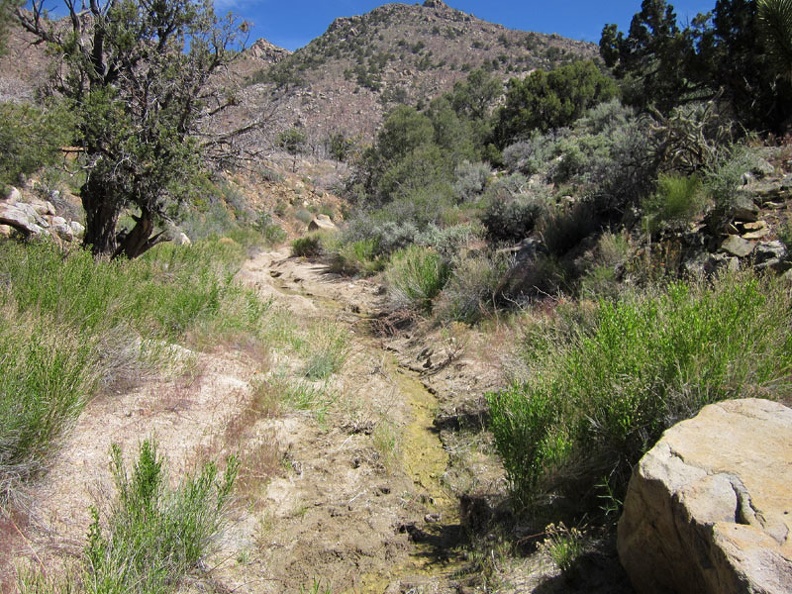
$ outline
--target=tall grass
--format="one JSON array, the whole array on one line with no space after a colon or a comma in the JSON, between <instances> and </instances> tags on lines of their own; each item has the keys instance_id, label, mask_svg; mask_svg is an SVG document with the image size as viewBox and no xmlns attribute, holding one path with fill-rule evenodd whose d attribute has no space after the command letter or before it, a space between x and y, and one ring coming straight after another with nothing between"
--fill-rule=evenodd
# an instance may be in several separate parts
<instances>
[{"instance_id":1,"label":"tall grass","mask_svg":"<svg viewBox=\"0 0 792 594\"><path fill-rule=\"evenodd\" d=\"M53 444L102 386L112 383L119 377L137 375L140 367L152 364L151 349L140 348L153 340L171 342L200 338L233 335L258 336L267 306L252 293L232 283L232 277L245 255L245 249L234 241L212 240L186 248L159 246L141 259L129 262L98 262L81 249L65 254L50 244L21 245L10 242L0 243L0 354L0 505L11 497L18 485L40 471ZM166 357L169 349L158 349Z\"/></svg>"},{"instance_id":2,"label":"tall grass","mask_svg":"<svg viewBox=\"0 0 792 594\"><path fill-rule=\"evenodd\" d=\"M440 292L444 286L449 276L449 268L447 264L437 252L429 248L412 245L393 254L385 272L385 277L389 286L391 300L396 307L403 307L425 311L430 311L432 307L432 301Z\"/></svg>"},{"instance_id":3,"label":"tall grass","mask_svg":"<svg viewBox=\"0 0 792 594\"><path fill-rule=\"evenodd\" d=\"M792 298L781 281L744 276L722 276L711 285L675 282L666 291L633 296L617 303L602 301L593 315L573 317L549 329L532 333L523 356L531 372L525 381L488 396L497 448L502 458L517 502L526 507L541 491L567 488L582 502L604 478L617 491L625 489L630 468L670 425L695 414L702 406L719 400L748 396L775 398L789 396L792 360Z\"/></svg>"},{"instance_id":4,"label":"tall grass","mask_svg":"<svg viewBox=\"0 0 792 594\"><path fill-rule=\"evenodd\" d=\"M12 497L19 484L42 469L52 445L59 437L63 429L75 420L85 404L98 386L101 374L100 362L96 339L87 333L71 332L69 328L22 313L9 304L0 308L0 503Z\"/></svg>"}]
</instances>

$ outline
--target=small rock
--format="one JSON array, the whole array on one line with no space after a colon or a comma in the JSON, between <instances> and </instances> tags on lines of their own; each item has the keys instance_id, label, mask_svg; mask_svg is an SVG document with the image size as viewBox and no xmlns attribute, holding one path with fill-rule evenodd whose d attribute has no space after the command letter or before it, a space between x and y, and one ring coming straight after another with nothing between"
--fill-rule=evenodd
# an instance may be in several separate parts
<instances>
[{"instance_id":1,"label":"small rock","mask_svg":"<svg viewBox=\"0 0 792 594\"><path fill-rule=\"evenodd\" d=\"M760 211L759 207L755 204L751 198L747 196L739 196L734 201L731 208L731 213L734 220L752 222L757 221Z\"/></svg>"},{"instance_id":2,"label":"small rock","mask_svg":"<svg viewBox=\"0 0 792 594\"><path fill-rule=\"evenodd\" d=\"M174 239L174 244L182 246L188 246L192 245L192 243L188 236L185 233L181 232Z\"/></svg>"},{"instance_id":3,"label":"small rock","mask_svg":"<svg viewBox=\"0 0 792 594\"><path fill-rule=\"evenodd\" d=\"M754 231L751 231L740 236L744 239L749 240L755 240L762 239L766 237L770 234L770 230L768 228L765 228Z\"/></svg>"},{"instance_id":4,"label":"small rock","mask_svg":"<svg viewBox=\"0 0 792 594\"><path fill-rule=\"evenodd\" d=\"M735 235L729 235L723 242L720 247L720 250L739 258L743 258L749 256L755 248L755 244L752 242Z\"/></svg>"},{"instance_id":5,"label":"small rock","mask_svg":"<svg viewBox=\"0 0 792 594\"><path fill-rule=\"evenodd\" d=\"M7 225L4 225L0 224L0 237L4 237L6 238L10 237L13 232L13 228Z\"/></svg>"},{"instance_id":6,"label":"small rock","mask_svg":"<svg viewBox=\"0 0 792 594\"><path fill-rule=\"evenodd\" d=\"M66 219L62 217L58 216L55 216L50 219L50 224L53 226L66 225L67 223Z\"/></svg>"},{"instance_id":7,"label":"small rock","mask_svg":"<svg viewBox=\"0 0 792 594\"><path fill-rule=\"evenodd\" d=\"M54 216L56 213L55 209L51 202L47 201L39 200L32 200L29 204L38 215L43 216Z\"/></svg>"},{"instance_id":8,"label":"small rock","mask_svg":"<svg viewBox=\"0 0 792 594\"><path fill-rule=\"evenodd\" d=\"M757 244L753 253L755 263L760 264L774 259L778 260L782 260L786 259L788 252L786 247L783 242L776 240L777 241L763 242Z\"/></svg>"},{"instance_id":9,"label":"small rock","mask_svg":"<svg viewBox=\"0 0 792 594\"><path fill-rule=\"evenodd\" d=\"M741 225L744 231L750 232L751 231L756 231L767 228L767 223L763 220L759 220L754 222L746 222Z\"/></svg>"},{"instance_id":10,"label":"small rock","mask_svg":"<svg viewBox=\"0 0 792 594\"><path fill-rule=\"evenodd\" d=\"M52 226L51 230L56 236L65 241L70 242L74 240L74 234L72 229L69 225L65 224L58 224Z\"/></svg>"},{"instance_id":11,"label":"small rock","mask_svg":"<svg viewBox=\"0 0 792 594\"><path fill-rule=\"evenodd\" d=\"M751 173L760 179L766 177L771 176L775 173L775 169L772 164L765 160L761 159L751 168Z\"/></svg>"},{"instance_id":12,"label":"small rock","mask_svg":"<svg viewBox=\"0 0 792 594\"><path fill-rule=\"evenodd\" d=\"M81 223L72 220L69 224L72 229L74 237L82 238L85 232L85 228Z\"/></svg>"}]
</instances>

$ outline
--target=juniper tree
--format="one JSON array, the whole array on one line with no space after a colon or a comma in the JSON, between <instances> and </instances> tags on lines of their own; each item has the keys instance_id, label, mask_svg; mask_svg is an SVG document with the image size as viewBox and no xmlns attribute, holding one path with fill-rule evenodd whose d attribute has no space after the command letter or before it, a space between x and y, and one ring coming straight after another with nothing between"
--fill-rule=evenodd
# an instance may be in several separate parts
<instances>
[{"instance_id":1,"label":"juniper tree","mask_svg":"<svg viewBox=\"0 0 792 594\"><path fill-rule=\"evenodd\" d=\"M70 102L77 117L77 141L83 152L87 176L80 193L86 216L85 244L95 255L137 257L159 241L156 224L173 213L180 202L189 198L183 181L202 166L202 143L196 135L203 119L226 105L220 89L212 83L211 75L229 63L244 31L230 15L222 20L215 14L211 0L64 0L66 18L56 23L49 19L42 0L32 0L28 10L16 10L20 23L62 58L55 85L58 91ZM118 234L119 216L129 209L136 223L129 233Z\"/></svg>"}]
</instances>

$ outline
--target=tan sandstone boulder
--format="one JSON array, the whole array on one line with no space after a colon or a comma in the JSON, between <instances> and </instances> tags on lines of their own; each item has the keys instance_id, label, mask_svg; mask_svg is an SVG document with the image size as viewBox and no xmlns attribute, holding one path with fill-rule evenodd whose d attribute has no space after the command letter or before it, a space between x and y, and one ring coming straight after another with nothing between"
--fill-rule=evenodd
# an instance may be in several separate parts
<instances>
[{"instance_id":1,"label":"tan sandstone boulder","mask_svg":"<svg viewBox=\"0 0 792 594\"><path fill-rule=\"evenodd\" d=\"M323 231L335 231L338 229L329 216L321 214L315 217L308 225L308 232Z\"/></svg>"},{"instance_id":2,"label":"tan sandstone boulder","mask_svg":"<svg viewBox=\"0 0 792 594\"><path fill-rule=\"evenodd\" d=\"M696 417L673 426L642 459L633 473L618 530L618 550L620 559L638 593L722 594L743 593L779 594L792 592L792 409L766 400L748 399L727 401L705 407Z\"/></svg>"}]
</instances>

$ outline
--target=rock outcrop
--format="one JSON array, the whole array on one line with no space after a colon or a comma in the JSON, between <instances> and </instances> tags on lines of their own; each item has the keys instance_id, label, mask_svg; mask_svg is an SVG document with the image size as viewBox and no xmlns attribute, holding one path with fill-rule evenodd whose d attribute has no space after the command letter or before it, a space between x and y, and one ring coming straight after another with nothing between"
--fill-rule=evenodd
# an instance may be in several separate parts
<instances>
[{"instance_id":1,"label":"rock outcrop","mask_svg":"<svg viewBox=\"0 0 792 594\"><path fill-rule=\"evenodd\" d=\"M792 409L766 400L747 399L727 401L705 407L695 418L683 422L668 430L657 444L642 459L633 473L618 530L618 553L638 594L745 594L749 593L780 594L792 591Z\"/></svg>"},{"instance_id":2,"label":"rock outcrop","mask_svg":"<svg viewBox=\"0 0 792 594\"><path fill-rule=\"evenodd\" d=\"M0 236L9 236L14 230L26 238L35 237L51 237L68 242L81 238L85 230L81 224L75 221L68 221L64 218L57 215L55 208L51 202L33 198L25 201L18 189L12 187L5 199L0 199Z\"/></svg>"}]
</instances>

